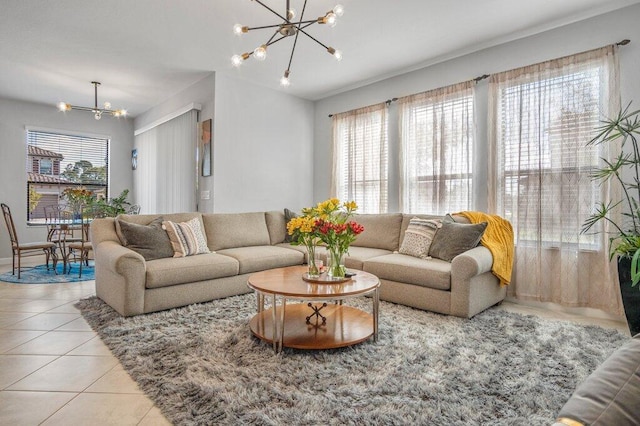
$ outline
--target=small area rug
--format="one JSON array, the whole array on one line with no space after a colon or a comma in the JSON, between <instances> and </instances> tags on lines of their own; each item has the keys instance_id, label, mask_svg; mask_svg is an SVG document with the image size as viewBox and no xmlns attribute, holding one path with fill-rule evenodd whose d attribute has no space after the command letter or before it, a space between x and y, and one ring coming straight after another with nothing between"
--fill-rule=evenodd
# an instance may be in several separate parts
<instances>
[{"instance_id":1,"label":"small area rug","mask_svg":"<svg viewBox=\"0 0 640 426\"><path fill-rule=\"evenodd\" d=\"M380 334L377 342L368 341L348 348L323 351L286 350L275 356L271 346L253 337L247 324L255 312L255 295L243 295L156 313L124 318L95 296L75 304L132 377L172 423L180 425L246 424L261 425L389 425L393 424L454 425L548 425L578 385L611 353L629 338L616 331L489 309L470 320L435 314L385 302L380 304ZM349 304L370 308L370 300L350 299Z\"/></svg>"},{"instance_id":2,"label":"small area rug","mask_svg":"<svg viewBox=\"0 0 640 426\"><path fill-rule=\"evenodd\" d=\"M46 265L40 265L33 267L23 267L20 279L18 279L17 270L14 276L11 271L0 274L0 281L11 283L24 284L50 284L76 282L94 280L95 276L93 263L91 261L89 266L83 266L81 278L77 277L79 273L77 264L73 264L70 273L63 273L63 263L59 262L56 269L57 275L52 269L48 271Z\"/></svg>"}]
</instances>

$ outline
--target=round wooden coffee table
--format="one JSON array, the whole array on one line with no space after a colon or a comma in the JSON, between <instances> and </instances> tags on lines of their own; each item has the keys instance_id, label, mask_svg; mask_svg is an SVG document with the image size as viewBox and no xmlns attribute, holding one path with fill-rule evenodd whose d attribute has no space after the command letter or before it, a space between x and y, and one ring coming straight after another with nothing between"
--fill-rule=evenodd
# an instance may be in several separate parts
<instances>
[{"instance_id":1,"label":"round wooden coffee table","mask_svg":"<svg viewBox=\"0 0 640 426\"><path fill-rule=\"evenodd\" d=\"M314 283L303 280L303 275L307 270L307 266L294 266L263 271L252 275L248 279L248 286L257 292L257 314L250 320L250 329L255 336L272 344L276 353L287 347L302 349L327 349L348 346L362 342L372 336L376 341L378 334L379 279L370 273L359 271L348 281L341 283ZM363 296L368 294L372 295L372 314L351 306L343 305L342 301L349 298ZM272 307L265 310L265 296L271 298ZM287 300L305 301L306 303L287 304Z\"/></svg>"}]
</instances>

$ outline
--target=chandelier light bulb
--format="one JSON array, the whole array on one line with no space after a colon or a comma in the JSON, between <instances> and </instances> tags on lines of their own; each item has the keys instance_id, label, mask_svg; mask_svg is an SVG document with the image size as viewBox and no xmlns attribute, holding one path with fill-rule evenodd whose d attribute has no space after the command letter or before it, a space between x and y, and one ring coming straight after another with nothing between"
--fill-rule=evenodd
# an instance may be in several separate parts
<instances>
[{"instance_id":1,"label":"chandelier light bulb","mask_svg":"<svg viewBox=\"0 0 640 426\"><path fill-rule=\"evenodd\" d=\"M284 87L289 87L291 83L289 77L289 73L291 73L287 70L288 71L285 71L284 75L280 80L280 85Z\"/></svg>"},{"instance_id":2,"label":"chandelier light bulb","mask_svg":"<svg viewBox=\"0 0 640 426\"><path fill-rule=\"evenodd\" d=\"M333 12L339 17L343 16L344 12L344 6L340 4L338 4L333 8Z\"/></svg>"},{"instance_id":3,"label":"chandelier light bulb","mask_svg":"<svg viewBox=\"0 0 640 426\"><path fill-rule=\"evenodd\" d=\"M246 31L244 31L244 27L240 24L236 24L233 26L233 30L234 34L239 36L243 34L244 32L248 32Z\"/></svg>"},{"instance_id":4,"label":"chandelier light bulb","mask_svg":"<svg viewBox=\"0 0 640 426\"><path fill-rule=\"evenodd\" d=\"M236 54L237 55L233 55L231 59L232 64L234 67L238 67L243 64L243 60L241 56Z\"/></svg>"},{"instance_id":5,"label":"chandelier light bulb","mask_svg":"<svg viewBox=\"0 0 640 426\"><path fill-rule=\"evenodd\" d=\"M63 112L71 109L71 106L68 104L64 102L59 102L57 106L59 110Z\"/></svg>"},{"instance_id":6,"label":"chandelier light bulb","mask_svg":"<svg viewBox=\"0 0 640 426\"><path fill-rule=\"evenodd\" d=\"M111 106L110 102L106 101L108 102L104 102L104 109L111 109Z\"/></svg>"},{"instance_id":7,"label":"chandelier light bulb","mask_svg":"<svg viewBox=\"0 0 640 426\"><path fill-rule=\"evenodd\" d=\"M337 23L337 17L336 15L333 11L328 13L327 14L325 17L325 23L334 28Z\"/></svg>"},{"instance_id":8,"label":"chandelier light bulb","mask_svg":"<svg viewBox=\"0 0 640 426\"><path fill-rule=\"evenodd\" d=\"M254 56L256 60L263 61L266 59L267 53L267 46L265 45L261 45L254 50Z\"/></svg>"},{"instance_id":9,"label":"chandelier light bulb","mask_svg":"<svg viewBox=\"0 0 640 426\"><path fill-rule=\"evenodd\" d=\"M294 8L290 8L287 13L287 17L289 21L293 20L295 18L296 14L296 10Z\"/></svg>"},{"instance_id":10,"label":"chandelier light bulb","mask_svg":"<svg viewBox=\"0 0 640 426\"><path fill-rule=\"evenodd\" d=\"M126 109L122 109L118 111L120 111L120 116L125 117L127 116L128 112Z\"/></svg>"},{"instance_id":11,"label":"chandelier light bulb","mask_svg":"<svg viewBox=\"0 0 640 426\"><path fill-rule=\"evenodd\" d=\"M327 50L330 54L334 56L334 57L337 61L341 61L342 59L342 52L339 50L337 50L332 47L328 47Z\"/></svg>"},{"instance_id":12,"label":"chandelier light bulb","mask_svg":"<svg viewBox=\"0 0 640 426\"><path fill-rule=\"evenodd\" d=\"M100 120L101 119L101 115L102 115L101 111L96 111L94 117L96 120Z\"/></svg>"}]
</instances>

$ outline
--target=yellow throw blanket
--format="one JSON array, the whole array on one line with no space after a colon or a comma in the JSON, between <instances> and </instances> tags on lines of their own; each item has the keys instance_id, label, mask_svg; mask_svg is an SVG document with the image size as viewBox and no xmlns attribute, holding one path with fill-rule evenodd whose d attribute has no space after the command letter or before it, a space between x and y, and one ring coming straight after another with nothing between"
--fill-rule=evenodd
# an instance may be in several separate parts
<instances>
[{"instance_id":1,"label":"yellow throw blanket","mask_svg":"<svg viewBox=\"0 0 640 426\"><path fill-rule=\"evenodd\" d=\"M490 215L485 213L472 211L464 211L456 214L466 217L472 223L488 222L488 225L480 243L491 251L493 258L492 272L500 281L501 285L508 285L511 281L514 256L514 236L512 227L510 222L497 215Z\"/></svg>"}]
</instances>

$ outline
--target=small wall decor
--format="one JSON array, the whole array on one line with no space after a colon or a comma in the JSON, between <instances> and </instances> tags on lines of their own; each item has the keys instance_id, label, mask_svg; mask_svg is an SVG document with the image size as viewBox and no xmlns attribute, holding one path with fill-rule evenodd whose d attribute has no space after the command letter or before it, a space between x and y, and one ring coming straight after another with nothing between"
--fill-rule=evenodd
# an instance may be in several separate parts
<instances>
[{"instance_id":1,"label":"small wall decor","mask_svg":"<svg viewBox=\"0 0 640 426\"><path fill-rule=\"evenodd\" d=\"M133 149L131 152L131 162L132 170L136 170L137 169L137 165L138 155L137 149Z\"/></svg>"},{"instance_id":2,"label":"small wall decor","mask_svg":"<svg viewBox=\"0 0 640 426\"><path fill-rule=\"evenodd\" d=\"M201 176L205 177L210 176L212 172L211 168L212 160L212 119L207 119L200 123L199 130L199 136L200 146L199 146L201 170Z\"/></svg>"}]
</instances>

